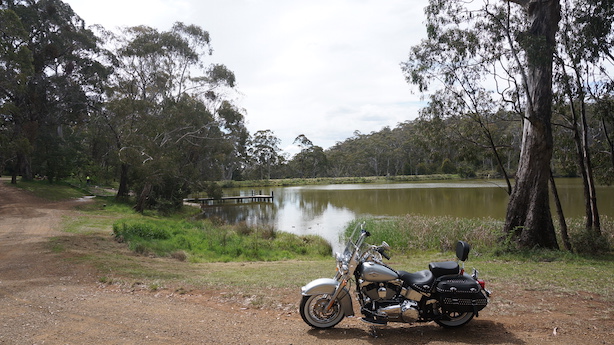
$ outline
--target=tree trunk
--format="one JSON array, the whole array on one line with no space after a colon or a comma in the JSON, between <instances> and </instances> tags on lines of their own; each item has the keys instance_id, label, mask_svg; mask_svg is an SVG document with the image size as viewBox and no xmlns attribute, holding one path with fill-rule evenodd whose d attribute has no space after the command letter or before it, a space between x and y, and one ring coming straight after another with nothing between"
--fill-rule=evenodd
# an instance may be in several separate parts
<instances>
[{"instance_id":1,"label":"tree trunk","mask_svg":"<svg viewBox=\"0 0 614 345\"><path fill-rule=\"evenodd\" d=\"M588 126L586 118L586 109L584 101L582 101L581 117L582 133L582 149L584 164L586 171L586 176L587 180L586 182L588 202L590 209L590 214L587 214L587 230L595 234L597 237L601 235L600 219L598 210L595 184L594 180L592 164L590 156L588 133Z\"/></svg>"},{"instance_id":2,"label":"tree trunk","mask_svg":"<svg viewBox=\"0 0 614 345\"><path fill-rule=\"evenodd\" d=\"M611 160L613 170L614 168L614 143L611 139L608 132L606 124L605 118L606 117L602 118L602 126L609 148L610 151L608 152Z\"/></svg>"},{"instance_id":3,"label":"tree trunk","mask_svg":"<svg viewBox=\"0 0 614 345\"><path fill-rule=\"evenodd\" d=\"M139 195L137 200L137 204L134 207L135 211L140 212L138 213L143 213L147 205L147 203L153 187L151 183L147 182L144 186L143 189Z\"/></svg>"},{"instance_id":4,"label":"tree trunk","mask_svg":"<svg viewBox=\"0 0 614 345\"><path fill-rule=\"evenodd\" d=\"M551 121L552 109L552 68L555 45L555 36L560 18L560 5L558 1L539 1L533 0L525 3L531 25L524 43L527 54L527 69L525 85L527 92L527 101L520 158L515 187L510 197L504 230L509 233L519 246L523 248L540 247L558 249L557 241L550 211L548 186L550 175L550 165L553 148Z\"/></svg>"},{"instance_id":5,"label":"tree trunk","mask_svg":"<svg viewBox=\"0 0 614 345\"><path fill-rule=\"evenodd\" d=\"M20 166L19 167L22 178L26 181L31 181L34 179L34 175L32 170L31 159L28 155L19 153L20 158L19 161L20 162Z\"/></svg>"},{"instance_id":6,"label":"tree trunk","mask_svg":"<svg viewBox=\"0 0 614 345\"><path fill-rule=\"evenodd\" d=\"M568 233L568 229L564 215L558 192L555 182L554 178L551 170L550 181L552 192L554 198L560 225L561 227L561 237L563 242L564 248L568 251L572 252L572 248L569 237Z\"/></svg>"},{"instance_id":7,"label":"tree trunk","mask_svg":"<svg viewBox=\"0 0 614 345\"><path fill-rule=\"evenodd\" d=\"M17 177L19 173L21 164L21 156L19 155L17 155L17 157L14 162L14 167L12 172L11 183L12 184L17 184Z\"/></svg>"},{"instance_id":8,"label":"tree trunk","mask_svg":"<svg viewBox=\"0 0 614 345\"><path fill-rule=\"evenodd\" d=\"M509 176L502 161L498 151L491 134L489 130L484 126L482 127L489 142L489 145L497 162L497 164L503 175L505 179L507 185L507 189L506 191L509 196L512 192L512 188Z\"/></svg>"},{"instance_id":9,"label":"tree trunk","mask_svg":"<svg viewBox=\"0 0 614 345\"><path fill-rule=\"evenodd\" d=\"M128 171L129 167L127 163L122 163L120 167L120 179L118 191L116 195L116 199L120 199L128 197L129 193L128 184Z\"/></svg>"}]
</instances>

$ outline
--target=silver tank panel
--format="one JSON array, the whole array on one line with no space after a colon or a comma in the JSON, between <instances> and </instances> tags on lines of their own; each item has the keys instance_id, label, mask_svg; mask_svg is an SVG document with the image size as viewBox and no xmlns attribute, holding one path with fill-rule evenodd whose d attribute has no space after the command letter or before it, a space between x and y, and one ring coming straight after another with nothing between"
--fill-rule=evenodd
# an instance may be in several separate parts
<instances>
[{"instance_id":1,"label":"silver tank panel","mask_svg":"<svg viewBox=\"0 0 614 345\"><path fill-rule=\"evenodd\" d=\"M364 262L359 269L359 272L364 280L374 282L383 282L396 279L398 278L398 274L393 270L385 266L371 262Z\"/></svg>"}]
</instances>

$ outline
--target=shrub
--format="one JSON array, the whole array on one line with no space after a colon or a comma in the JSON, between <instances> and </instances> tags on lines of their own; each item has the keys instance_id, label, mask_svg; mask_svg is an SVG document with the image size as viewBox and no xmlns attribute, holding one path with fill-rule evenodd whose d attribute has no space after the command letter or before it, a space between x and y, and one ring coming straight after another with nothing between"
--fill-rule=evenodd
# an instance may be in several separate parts
<instances>
[{"instance_id":1,"label":"shrub","mask_svg":"<svg viewBox=\"0 0 614 345\"><path fill-rule=\"evenodd\" d=\"M114 224L113 229L117 239L128 243L131 250L143 255L154 255L171 257L181 261L189 260L194 261L240 261L293 259L305 257L329 256L332 251L331 245L319 236L299 236L283 232L279 232L272 226L252 227L243 222L234 227L230 226L217 226L208 221L193 222L165 220L142 219L120 221Z\"/></svg>"},{"instance_id":2,"label":"shrub","mask_svg":"<svg viewBox=\"0 0 614 345\"><path fill-rule=\"evenodd\" d=\"M170 235L165 228L161 227L154 223L142 221L125 221L113 224L113 231L116 238L120 238L124 240L129 240L134 238L149 239L166 239L170 238Z\"/></svg>"},{"instance_id":3,"label":"shrub","mask_svg":"<svg viewBox=\"0 0 614 345\"><path fill-rule=\"evenodd\" d=\"M606 253L610 250L610 246L606 237L602 235L596 235L593 231L589 231L585 229L581 229L583 230L572 233L570 237L570 240L574 253L587 254Z\"/></svg>"}]
</instances>

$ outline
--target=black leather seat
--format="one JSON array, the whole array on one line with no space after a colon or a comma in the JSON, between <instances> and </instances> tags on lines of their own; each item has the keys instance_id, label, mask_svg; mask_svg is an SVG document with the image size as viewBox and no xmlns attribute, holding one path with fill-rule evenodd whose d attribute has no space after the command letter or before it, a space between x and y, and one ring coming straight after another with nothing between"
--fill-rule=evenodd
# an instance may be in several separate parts
<instances>
[{"instance_id":1,"label":"black leather seat","mask_svg":"<svg viewBox=\"0 0 614 345\"><path fill-rule=\"evenodd\" d=\"M458 275L460 271L460 268L457 262L453 261L447 261L443 262L431 262L429 265L429 269L433 274L437 278L446 275Z\"/></svg>"},{"instance_id":2,"label":"black leather seat","mask_svg":"<svg viewBox=\"0 0 614 345\"><path fill-rule=\"evenodd\" d=\"M398 271L399 276L401 280L403 280L405 287L410 287L418 291L426 292L430 292L432 286L435 279L435 276L428 270L425 270L414 273L410 273L405 271Z\"/></svg>"}]
</instances>

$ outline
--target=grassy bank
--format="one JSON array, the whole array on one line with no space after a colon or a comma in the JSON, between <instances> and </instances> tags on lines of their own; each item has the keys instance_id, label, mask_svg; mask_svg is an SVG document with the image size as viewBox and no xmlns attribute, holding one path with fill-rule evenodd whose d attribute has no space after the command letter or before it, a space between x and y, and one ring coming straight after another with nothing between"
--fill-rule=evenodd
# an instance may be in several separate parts
<instances>
[{"instance_id":1,"label":"grassy bank","mask_svg":"<svg viewBox=\"0 0 614 345\"><path fill-rule=\"evenodd\" d=\"M357 220L348 229L352 229L359 222L365 222L367 228L373 236L368 241L375 243L385 241L402 254L418 251L436 251L445 252L454 250L456 242L461 239L470 242L475 253L487 254L496 256L507 253L513 249L501 239L505 237L502 231L504 221L491 218L460 218L448 216L434 217L428 216L407 215L403 217L381 218L368 218ZM568 230L572 245L576 252L585 253L595 253L585 233L583 219L567 219ZM602 252L606 253L611 250L614 243L614 219L606 216L601 216L601 230L603 237L598 245ZM536 253L530 252L524 253L529 256ZM559 238L559 243L563 242Z\"/></svg>"},{"instance_id":2,"label":"grassy bank","mask_svg":"<svg viewBox=\"0 0 614 345\"><path fill-rule=\"evenodd\" d=\"M310 178L299 178L279 179L259 180L237 181L224 181L220 183L223 188L256 187L292 186L307 185L342 184L360 184L379 183L402 182L434 181L449 180L456 180L461 179L459 175L449 174L438 174L434 175L410 175L388 176L349 177L332 177Z\"/></svg>"},{"instance_id":3,"label":"grassy bank","mask_svg":"<svg viewBox=\"0 0 614 345\"><path fill-rule=\"evenodd\" d=\"M52 184L45 180L35 180L33 181L20 181L15 185L11 185L25 190L40 198L52 201L59 201L73 199L82 197L87 194L85 190L74 188L67 183L59 182Z\"/></svg>"},{"instance_id":4,"label":"grassy bank","mask_svg":"<svg viewBox=\"0 0 614 345\"><path fill-rule=\"evenodd\" d=\"M164 219L146 219L134 219L120 220L114 223L113 230L115 238L121 242L127 242L131 250L144 255L152 255L175 258L183 261L188 260L192 262L266 261L298 259L304 259L316 257L328 257L331 252L331 246L321 237L311 235L301 236L277 231L271 227L251 227L244 223L232 226L216 225L207 220L195 221Z\"/></svg>"}]
</instances>

